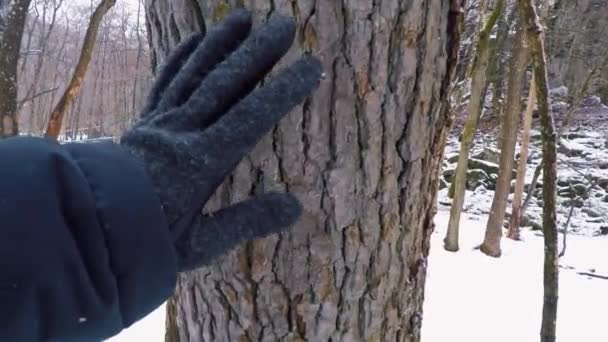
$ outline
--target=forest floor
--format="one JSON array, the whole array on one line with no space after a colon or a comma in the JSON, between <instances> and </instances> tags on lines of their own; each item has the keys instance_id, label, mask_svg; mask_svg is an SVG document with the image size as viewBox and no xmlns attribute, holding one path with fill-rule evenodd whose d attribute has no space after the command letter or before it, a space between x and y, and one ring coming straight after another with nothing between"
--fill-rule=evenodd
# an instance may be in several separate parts
<instances>
[{"instance_id":1,"label":"forest floor","mask_svg":"<svg viewBox=\"0 0 608 342\"><path fill-rule=\"evenodd\" d=\"M436 227L432 237L424 304L422 342L428 342L531 342L540 340L543 287L543 256L544 250L542 232L529 227L522 230L523 242L502 238L502 256L496 259L485 256L477 248L482 242L494 192L491 188L492 174L485 180L472 180L466 195L464 210L460 225L460 252L454 253L443 250L443 239L446 233L451 200L447 197L447 188L442 189L438 196L438 212L435 219ZM560 273L557 334L558 342L608 342L608 237L608 139L608 107L597 107L580 111L563 135L563 144L558 153L559 202L558 213L558 227L562 232L572 201L571 187L589 187L590 180L598 182L574 209L568 232L566 253L560 260ZM495 147L496 128L486 127L478 137L472 155L488 157L488 147ZM531 149L533 154L527 169L526 184L530 183L534 169L541 159L539 133L535 130ZM449 170L455 168L454 160L459 148L458 137L453 135L448 143L444 165L444 179ZM540 187L532 199L528 211L532 222L541 223L542 207ZM561 251L563 233L559 233ZM511 193L507 212L510 211Z\"/></svg>"},{"instance_id":2,"label":"forest floor","mask_svg":"<svg viewBox=\"0 0 608 342\"><path fill-rule=\"evenodd\" d=\"M502 255L499 259L487 257L476 249L483 239L487 215L463 214L460 227L460 251L456 253L447 252L442 248L450 210L444 207L439 209L435 220L436 228L432 236L432 245L429 261L423 316L422 342L533 342L539 340L541 321L543 289L543 244L542 233L526 229L522 232L523 240L518 242L504 238L502 242ZM599 277L608 277L608 236L594 237L577 235L569 237L567 253L560 260L560 275L557 332L557 341L562 342L608 342L608 326L605 321L608 314L608 280ZM592 277L580 273L588 273L598 277Z\"/></svg>"},{"instance_id":3,"label":"forest floor","mask_svg":"<svg viewBox=\"0 0 608 342\"><path fill-rule=\"evenodd\" d=\"M541 231L524 228L522 232L523 241L502 240L503 255L497 259L484 256L476 247L482 242L493 195L492 184L495 180L491 150L496 144L496 128L489 118L482 124L471 155L484 159L486 179L475 179L467 191L460 232L460 251L456 253L446 252L443 247L450 207L446 187L439 192L436 225L432 238L425 297L422 342L531 342L539 340L542 306L543 239ZM600 106L579 111L568 128L558 155L559 159L558 175L560 191L558 213L558 225L562 230L574 196L568 190L576 192L593 180L598 183L574 209L568 233L566 255L560 259L560 281L557 330L559 342L608 342L608 234L608 206L608 107ZM131 342L135 341L164 342L165 322L165 307L161 307L147 317L108 341L113 342ZM459 146L457 134L452 134L447 145L442 177L445 185L449 184L449 170L454 169ZM539 132L533 130L530 161L526 175L526 184L530 183L534 169L541 159ZM542 210L539 188L528 209L529 223L541 223ZM561 118L557 114L556 121L559 125Z\"/></svg>"}]
</instances>

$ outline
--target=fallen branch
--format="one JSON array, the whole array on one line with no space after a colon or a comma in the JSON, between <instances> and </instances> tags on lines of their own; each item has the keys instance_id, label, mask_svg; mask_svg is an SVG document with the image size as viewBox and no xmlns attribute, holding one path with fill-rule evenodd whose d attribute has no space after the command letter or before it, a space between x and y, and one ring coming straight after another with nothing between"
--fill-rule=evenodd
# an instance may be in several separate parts
<instances>
[{"instance_id":1,"label":"fallen branch","mask_svg":"<svg viewBox=\"0 0 608 342\"><path fill-rule=\"evenodd\" d=\"M577 272L577 274L582 275L588 276L590 277L597 278L605 280L608 280L608 276L599 275L591 273L585 272Z\"/></svg>"}]
</instances>

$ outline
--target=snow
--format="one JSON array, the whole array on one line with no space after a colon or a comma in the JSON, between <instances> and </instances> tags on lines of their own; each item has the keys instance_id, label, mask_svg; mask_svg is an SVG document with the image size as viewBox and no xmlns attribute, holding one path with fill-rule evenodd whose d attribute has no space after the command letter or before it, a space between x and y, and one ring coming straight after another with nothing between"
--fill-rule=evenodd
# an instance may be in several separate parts
<instances>
[{"instance_id":1,"label":"snow","mask_svg":"<svg viewBox=\"0 0 608 342\"><path fill-rule=\"evenodd\" d=\"M539 337L542 307L543 240L539 233L524 229L522 233L524 242L517 242L504 238L502 242L503 255L498 259L487 257L475 248L483 239L487 215L465 213L461 221L460 240L461 251L455 253L447 252L442 248L449 215L449 208L441 207L434 221L437 226L433 234L426 286L422 332L422 342L444 342L448 341L469 342L518 342L537 341ZM560 261L560 281L557 330L559 342L608 342L608 326L606 322L608 311L608 280L587 277L576 272L585 272L608 276L608 237L594 237L573 235L568 237L568 249L565 256ZM165 324L165 309L164 304L147 317L107 341L112 342L164 342Z\"/></svg>"},{"instance_id":2,"label":"snow","mask_svg":"<svg viewBox=\"0 0 608 342\"><path fill-rule=\"evenodd\" d=\"M517 242L504 238L502 242L503 256L497 259L485 256L475 248L483 239L487 215L464 214L461 222L460 237L460 251L456 253L447 252L442 248L449 215L448 207L439 210L435 220L437 226L432 238L425 297L422 336L422 342L464 341L471 342L492 342L539 341L542 307L543 285L542 281L543 263L543 240L539 233L526 230L522 232L524 242ZM608 237L569 236L567 253L560 261L560 296L558 306L557 340L561 342L608 342L608 328L606 321L608 310L608 280L583 276L576 272L589 272L608 276Z\"/></svg>"},{"instance_id":3,"label":"snow","mask_svg":"<svg viewBox=\"0 0 608 342\"><path fill-rule=\"evenodd\" d=\"M523 241L518 242L502 238L502 257L489 258L475 248L482 242L494 192L481 186L472 191L467 191L460 229L460 251L454 254L443 249L443 240L447 227L450 201L447 197L447 188L438 193L438 212L435 219L436 227L432 237L425 296L422 330L422 342L526 342L539 340L543 297L543 233L524 228L522 232ZM607 225L607 217L593 218L584 213L584 209L593 209L602 214L608 212L608 201L601 200L608 192L597 186L584 203L584 208L575 208L570 227L566 255L560 259L560 275L557 332L558 342L608 342L608 280L579 274L587 273L608 277L608 236L596 236L599 228ZM599 163L608 161L607 138L608 132L586 131L574 135L568 139L569 146L581 151L580 155L570 157L563 153L559 153L558 177L563 180L574 179L584 180L582 174L608 180L608 168L599 168ZM158 310L108 342L164 341L165 309L162 305ZM534 156L527 169L526 183L530 183L535 166L540 162L540 143L536 138L530 147ZM486 146L495 146L493 135L478 136L471 155L477 154ZM541 222L542 209L537 198L533 197L527 213L537 222ZM559 197L558 226L563 226L569 206L564 204L565 198ZM446 157L457 154L459 143L453 136L448 142ZM445 161L444 169L455 168L455 164ZM577 166L578 170L574 170L564 162ZM531 135L540 135L536 130Z\"/></svg>"},{"instance_id":4,"label":"snow","mask_svg":"<svg viewBox=\"0 0 608 342\"><path fill-rule=\"evenodd\" d=\"M141 341L152 342L165 342L165 305L163 305L143 319L137 322L129 328L124 330L119 334L107 340L109 342L137 342Z\"/></svg>"}]
</instances>

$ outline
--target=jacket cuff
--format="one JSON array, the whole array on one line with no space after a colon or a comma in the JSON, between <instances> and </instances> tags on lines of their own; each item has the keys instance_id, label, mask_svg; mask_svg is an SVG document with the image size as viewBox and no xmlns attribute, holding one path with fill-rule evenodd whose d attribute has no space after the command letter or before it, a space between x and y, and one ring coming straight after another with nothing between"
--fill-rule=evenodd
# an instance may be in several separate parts
<instances>
[{"instance_id":1,"label":"jacket cuff","mask_svg":"<svg viewBox=\"0 0 608 342\"><path fill-rule=\"evenodd\" d=\"M91 187L95 199L98 219L105 235L111 266L116 278L119 295L119 304L124 328L129 326L155 309L174 293L177 274L177 259L167 221L163 213L161 203L142 165L119 146L111 142L73 143L63 145L79 166Z\"/></svg>"}]
</instances>

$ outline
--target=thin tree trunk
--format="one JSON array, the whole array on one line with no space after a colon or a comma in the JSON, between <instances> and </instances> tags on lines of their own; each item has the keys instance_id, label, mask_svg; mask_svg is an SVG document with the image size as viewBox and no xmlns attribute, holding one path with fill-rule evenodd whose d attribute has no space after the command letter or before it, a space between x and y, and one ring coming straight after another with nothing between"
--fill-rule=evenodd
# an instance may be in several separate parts
<instances>
[{"instance_id":1,"label":"thin tree trunk","mask_svg":"<svg viewBox=\"0 0 608 342\"><path fill-rule=\"evenodd\" d=\"M85 37L80 57L71 80L66 90L51 114L46 132L46 137L56 140L60 134L63 118L67 110L73 102L79 91L87 69L92 56L98 31L104 16L116 2L116 0L102 0L92 15L90 21Z\"/></svg>"},{"instance_id":2,"label":"thin tree trunk","mask_svg":"<svg viewBox=\"0 0 608 342\"><path fill-rule=\"evenodd\" d=\"M530 136L530 132L532 124L533 111L535 106L536 101L535 80L533 76L530 82L530 86L526 111L524 114L524 123L521 140L519 161L518 165L514 196L512 207L511 218L507 236L514 240L520 240L520 211L525 183L525 178L527 166ZM530 188L531 193L536 189Z\"/></svg>"},{"instance_id":3,"label":"thin tree trunk","mask_svg":"<svg viewBox=\"0 0 608 342\"><path fill-rule=\"evenodd\" d=\"M556 328L558 293L558 277L559 273L558 260L558 238L556 218L556 191L557 167L556 136L548 91L548 82L543 29L541 25L532 0L518 0L518 5L521 17L524 19L528 41L534 65L534 71L539 113L540 117L543 153L543 216L544 252L544 288L543 309L540 342L556 342Z\"/></svg>"},{"instance_id":4,"label":"thin tree trunk","mask_svg":"<svg viewBox=\"0 0 608 342\"><path fill-rule=\"evenodd\" d=\"M486 85L487 72L490 56L489 42L490 34L498 19L502 14L504 7L504 0L499 0L494 9L480 33L473 64L471 72L471 94L469 106L469 112L463 135L461 141L461 145L458 162L455 175L453 182L454 192L447 232L444 241L444 248L449 251L458 251L459 247L458 239L459 227L459 223L465 196L467 178L468 162L469 153L472 146L479 118L480 118L483 106L483 91Z\"/></svg>"},{"instance_id":5,"label":"thin tree trunk","mask_svg":"<svg viewBox=\"0 0 608 342\"><path fill-rule=\"evenodd\" d=\"M140 29L140 25L141 9L142 5L141 0L138 0L138 4L136 26L135 30L137 39L137 52L135 64L135 70L136 70L134 79L133 84L132 107L132 112L126 123L124 124L128 126L133 119L133 115L137 112L138 108L138 84L140 77L140 73L141 59L143 52L143 46Z\"/></svg>"},{"instance_id":6,"label":"thin tree trunk","mask_svg":"<svg viewBox=\"0 0 608 342\"><path fill-rule=\"evenodd\" d=\"M184 341L419 341L429 240L432 231L438 178L449 120L448 94L455 63L461 2L413 0L387 0L377 4L368 0L315 1L311 0L274 0L272 6L267 2L248 2L258 24L272 11L295 16L299 24L297 41L286 60L292 61L307 50L321 57L326 77L319 90L305 105L296 109L262 140L249 158L239 165L232 178L223 185L209 206L210 210L263 191L287 190L299 197L304 207L304 216L289 232L253 242L223 257L213 265L179 277L176 296L169 304L168 339ZM200 13L209 26L217 12L233 8L238 1L194 1L150 0L145 3L155 61L162 61L172 46L198 26L194 13Z\"/></svg>"},{"instance_id":7,"label":"thin tree trunk","mask_svg":"<svg viewBox=\"0 0 608 342\"><path fill-rule=\"evenodd\" d=\"M0 5L0 138L13 136L19 133L18 125L17 110L18 77L17 72L20 53L21 42L28 12L30 0L17 0L13 1L3 1Z\"/></svg>"},{"instance_id":8,"label":"thin tree trunk","mask_svg":"<svg viewBox=\"0 0 608 342\"><path fill-rule=\"evenodd\" d=\"M502 140L499 161L499 170L497 183L483 243L479 249L485 254L494 257L499 257L501 254L500 241L502 237L502 232L503 224L512 175L514 155L520 110L520 101L523 77L528 60L527 52L524 44L525 36L521 18L517 22L517 32L512 44L512 50L510 67L508 80L507 99L506 107L502 119L500 139Z\"/></svg>"}]
</instances>

